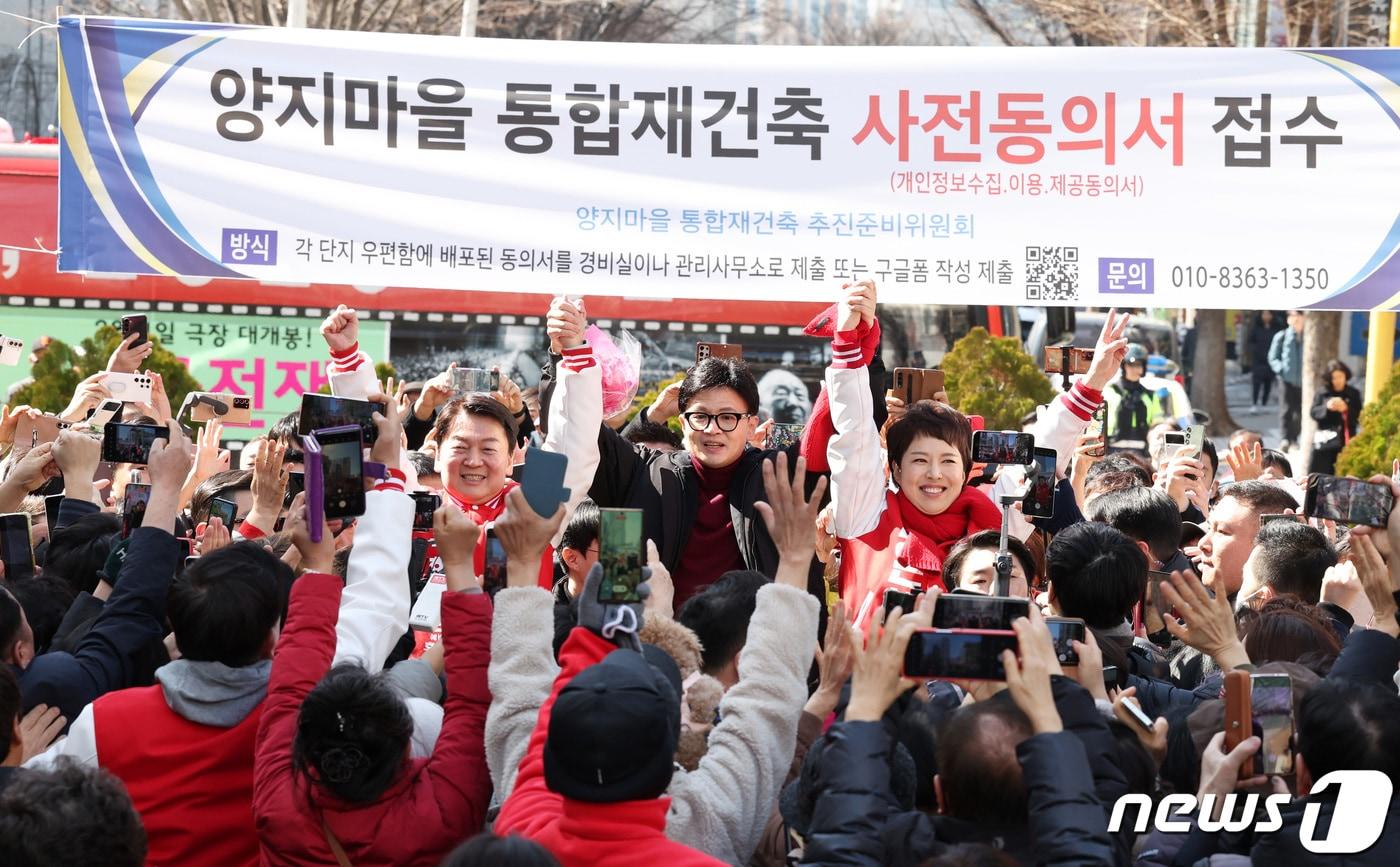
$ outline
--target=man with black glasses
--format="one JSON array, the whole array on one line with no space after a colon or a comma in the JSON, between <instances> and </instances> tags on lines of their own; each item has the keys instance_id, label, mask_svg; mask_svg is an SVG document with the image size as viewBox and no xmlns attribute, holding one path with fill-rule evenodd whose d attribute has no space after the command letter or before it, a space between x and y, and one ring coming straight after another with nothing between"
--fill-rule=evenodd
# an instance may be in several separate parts
<instances>
[{"instance_id":1,"label":"man with black glasses","mask_svg":"<svg viewBox=\"0 0 1400 867\"><path fill-rule=\"evenodd\" d=\"M674 578L676 609L698 590L730 570L751 569L772 577L780 557L758 511L765 498L761 470L765 458L774 454L749 445L758 427L759 392L755 379L743 361L710 357L691 369L681 385L679 399L685 450L668 454L631 443L603 424L591 446L598 449L597 457L569 453L570 462L597 459L597 470L589 495L600 508L638 508L644 510L645 535L656 543L661 560ZM561 381L587 368L593 350L582 339L587 320L579 306L561 297L550 307L549 336L562 350ZM601 388L592 390L562 387L556 395L562 419L580 419L598 413L584 409L583 402L602 403ZM794 467L802 445L788 447L789 465ZM820 593L820 569L814 571L814 588ZM585 439L567 437L569 449Z\"/></svg>"}]
</instances>

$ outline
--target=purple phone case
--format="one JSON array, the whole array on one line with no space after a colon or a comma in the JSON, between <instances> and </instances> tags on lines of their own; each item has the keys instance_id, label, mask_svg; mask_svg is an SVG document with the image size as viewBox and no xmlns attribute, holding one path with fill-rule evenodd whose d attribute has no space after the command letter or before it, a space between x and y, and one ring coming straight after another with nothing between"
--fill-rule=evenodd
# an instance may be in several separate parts
<instances>
[{"instance_id":1,"label":"purple phone case","mask_svg":"<svg viewBox=\"0 0 1400 867\"><path fill-rule=\"evenodd\" d=\"M308 514L309 535L312 542L319 543L323 538L324 512L324 480L321 450L314 433L302 436L304 451L304 488Z\"/></svg>"}]
</instances>

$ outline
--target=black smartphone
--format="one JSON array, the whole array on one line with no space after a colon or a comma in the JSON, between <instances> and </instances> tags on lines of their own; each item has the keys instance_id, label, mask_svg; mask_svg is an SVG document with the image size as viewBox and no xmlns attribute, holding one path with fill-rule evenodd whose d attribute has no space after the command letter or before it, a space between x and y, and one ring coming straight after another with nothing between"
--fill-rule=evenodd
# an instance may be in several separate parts
<instances>
[{"instance_id":1,"label":"black smartphone","mask_svg":"<svg viewBox=\"0 0 1400 867\"><path fill-rule=\"evenodd\" d=\"M324 513L326 520L340 519L362 515L365 510L365 496L363 470L363 448L360 428L350 427L321 431L315 435L321 449Z\"/></svg>"},{"instance_id":2,"label":"black smartphone","mask_svg":"<svg viewBox=\"0 0 1400 867\"><path fill-rule=\"evenodd\" d=\"M904 660L904 675L908 677L998 681L1005 680L1005 671L1001 655L1007 650L1016 651L1018 647L1016 633L1004 630L949 630L929 629L915 631L907 647Z\"/></svg>"},{"instance_id":3,"label":"black smartphone","mask_svg":"<svg viewBox=\"0 0 1400 867\"><path fill-rule=\"evenodd\" d=\"M1309 478L1304 507L1305 516L1312 518L1329 519L1340 523L1385 528L1394 505L1394 497L1389 485L1371 483L1355 479L1312 473Z\"/></svg>"},{"instance_id":4,"label":"black smartphone","mask_svg":"<svg viewBox=\"0 0 1400 867\"><path fill-rule=\"evenodd\" d=\"M937 629L984 630L1009 630L1015 619L1029 616L1029 599L1016 597L1001 597L967 593L952 594L944 594L940 597L934 610L933 627Z\"/></svg>"},{"instance_id":5,"label":"black smartphone","mask_svg":"<svg viewBox=\"0 0 1400 867\"><path fill-rule=\"evenodd\" d=\"M603 572L597 600L605 604L628 604L642 601L637 589L641 581L641 569L644 564L643 547L643 512L638 509L620 509L604 508L599 510L600 521L599 534L599 559Z\"/></svg>"},{"instance_id":6,"label":"black smartphone","mask_svg":"<svg viewBox=\"0 0 1400 867\"><path fill-rule=\"evenodd\" d=\"M298 434L304 436L318 430L357 424L361 429L361 436L365 446L372 445L377 438L377 428L371 415L376 412L384 412L386 408L383 403L306 392L302 395Z\"/></svg>"},{"instance_id":7,"label":"black smartphone","mask_svg":"<svg viewBox=\"0 0 1400 867\"><path fill-rule=\"evenodd\" d=\"M1117 666L1105 665L1102 670L1104 686L1106 691L1110 691L1119 687L1119 670Z\"/></svg>"},{"instance_id":8,"label":"black smartphone","mask_svg":"<svg viewBox=\"0 0 1400 867\"><path fill-rule=\"evenodd\" d=\"M4 581L9 582L35 576L35 564L31 533L31 520L27 513L20 512L0 515L0 559L4 564Z\"/></svg>"},{"instance_id":9,"label":"black smartphone","mask_svg":"<svg viewBox=\"0 0 1400 867\"><path fill-rule=\"evenodd\" d=\"M974 463L1008 465L1028 465L1033 462L1035 445L1033 434L1010 431L984 431L974 432L972 442L972 459Z\"/></svg>"},{"instance_id":10,"label":"black smartphone","mask_svg":"<svg viewBox=\"0 0 1400 867\"><path fill-rule=\"evenodd\" d=\"M544 518L552 517L569 494L563 483L569 460L566 455L532 447L527 449L521 477L521 487L527 503L536 514Z\"/></svg>"},{"instance_id":11,"label":"black smartphone","mask_svg":"<svg viewBox=\"0 0 1400 867\"><path fill-rule=\"evenodd\" d=\"M895 609L902 609L906 614L914 611L917 598L915 593L903 591L896 588L888 588L884 591L883 600L885 617L888 618Z\"/></svg>"},{"instance_id":12,"label":"black smartphone","mask_svg":"<svg viewBox=\"0 0 1400 867\"><path fill-rule=\"evenodd\" d=\"M151 494L151 485L146 484L128 483L125 489L121 513L121 535L122 539L129 538L133 531L142 525Z\"/></svg>"},{"instance_id":13,"label":"black smartphone","mask_svg":"<svg viewBox=\"0 0 1400 867\"><path fill-rule=\"evenodd\" d=\"M1262 745L1255 759L1256 773L1271 775L1287 775L1293 773L1294 768L1292 744L1293 732L1293 706L1291 676L1285 674L1252 674L1251 679L1251 709L1254 733L1261 737Z\"/></svg>"},{"instance_id":14,"label":"black smartphone","mask_svg":"<svg viewBox=\"0 0 1400 867\"><path fill-rule=\"evenodd\" d=\"M126 463L144 465L148 463L151 447L157 439L169 439L169 430L164 426L114 423L106 425L103 432L102 460L114 463Z\"/></svg>"},{"instance_id":15,"label":"black smartphone","mask_svg":"<svg viewBox=\"0 0 1400 867\"><path fill-rule=\"evenodd\" d=\"M1054 505L1057 467L1057 450L1037 447L1034 451L1034 460L1035 472L1026 495L1022 502L1022 512L1026 517L1050 518L1054 517Z\"/></svg>"},{"instance_id":16,"label":"black smartphone","mask_svg":"<svg viewBox=\"0 0 1400 867\"><path fill-rule=\"evenodd\" d=\"M1082 619L1070 618L1046 617L1045 622L1050 632L1058 660L1062 665L1075 666L1079 664L1078 654L1073 645L1073 641L1086 642L1086 625Z\"/></svg>"},{"instance_id":17,"label":"black smartphone","mask_svg":"<svg viewBox=\"0 0 1400 867\"><path fill-rule=\"evenodd\" d=\"M215 498L210 501L208 518L219 517L223 524L224 528L232 532L236 521L238 510L237 504L230 500L222 498Z\"/></svg>"},{"instance_id":18,"label":"black smartphone","mask_svg":"<svg viewBox=\"0 0 1400 867\"><path fill-rule=\"evenodd\" d=\"M434 528L434 515L441 505L441 496L435 493L426 491L421 491L411 494L414 504L414 515L412 529L416 531L422 531L431 532Z\"/></svg>"},{"instance_id":19,"label":"black smartphone","mask_svg":"<svg viewBox=\"0 0 1400 867\"><path fill-rule=\"evenodd\" d=\"M140 338L131 344L131 348L139 347L148 342L148 317L143 314L136 314L121 317L121 332L123 340L134 334L138 334Z\"/></svg>"},{"instance_id":20,"label":"black smartphone","mask_svg":"<svg viewBox=\"0 0 1400 867\"><path fill-rule=\"evenodd\" d=\"M289 471L286 493L284 497L284 508L289 507L296 495L305 491L305 475L303 471Z\"/></svg>"},{"instance_id":21,"label":"black smartphone","mask_svg":"<svg viewBox=\"0 0 1400 867\"><path fill-rule=\"evenodd\" d=\"M58 526L61 503L64 498L63 494L50 495L45 497L45 508L46 520L50 537L51 538Z\"/></svg>"},{"instance_id":22,"label":"black smartphone","mask_svg":"<svg viewBox=\"0 0 1400 867\"><path fill-rule=\"evenodd\" d=\"M507 557L505 549L495 533L494 528L488 528L485 535L485 546L482 585L484 592L493 597L500 590L507 586Z\"/></svg>"}]
</instances>

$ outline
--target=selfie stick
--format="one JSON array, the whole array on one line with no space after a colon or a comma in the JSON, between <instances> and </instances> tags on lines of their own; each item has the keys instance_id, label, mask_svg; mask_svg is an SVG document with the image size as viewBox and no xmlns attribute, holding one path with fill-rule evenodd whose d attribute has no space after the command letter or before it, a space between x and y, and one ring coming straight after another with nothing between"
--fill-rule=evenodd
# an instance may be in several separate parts
<instances>
[{"instance_id":1,"label":"selfie stick","mask_svg":"<svg viewBox=\"0 0 1400 867\"><path fill-rule=\"evenodd\" d=\"M997 576L994 595L1002 597L1009 596L1012 567L1012 557L1009 551L1009 536L1011 507L1023 497L1013 495L1003 494L1000 498L1002 517L998 550L995 562L995 567Z\"/></svg>"}]
</instances>

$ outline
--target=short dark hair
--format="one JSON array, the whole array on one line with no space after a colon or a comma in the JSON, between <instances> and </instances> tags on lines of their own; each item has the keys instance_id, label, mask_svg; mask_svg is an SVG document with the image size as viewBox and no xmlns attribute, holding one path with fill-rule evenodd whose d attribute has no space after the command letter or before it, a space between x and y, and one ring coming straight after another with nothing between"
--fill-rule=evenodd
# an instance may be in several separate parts
<instances>
[{"instance_id":1,"label":"short dark hair","mask_svg":"<svg viewBox=\"0 0 1400 867\"><path fill-rule=\"evenodd\" d=\"M1148 558L1132 539L1107 524L1086 522L1073 525L1057 534L1047 548L1047 575L1057 609L1063 616L1083 618L1088 626L1102 629L1111 629L1121 625L1130 615L1134 606L1143 598L1148 578Z\"/></svg>"},{"instance_id":2,"label":"short dark hair","mask_svg":"<svg viewBox=\"0 0 1400 867\"><path fill-rule=\"evenodd\" d=\"M679 622L694 632L702 644L702 668L707 673L712 674L724 667L745 645L749 623L755 610L759 589L772 581L761 573L749 570L734 570L723 574L718 580L702 589L683 604L678 615Z\"/></svg>"},{"instance_id":3,"label":"short dark hair","mask_svg":"<svg viewBox=\"0 0 1400 867\"><path fill-rule=\"evenodd\" d=\"M748 413L757 413L760 399L756 380L746 364L742 360L731 358L719 358L711 356L692 367L682 381L679 396L679 408L683 413L700 392L716 388L727 387L738 393Z\"/></svg>"},{"instance_id":4,"label":"short dark hair","mask_svg":"<svg viewBox=\"0 0 1400 867\"><path fill-rule=\"evenodd\" d=\"M1257 441L1262 447L1263 441L1263 436L1259 432L1248 429L1240 428L1231 433L1228 440L1228 444L1231 449L1237 444Z\"/></svg>"},{"instance_id":5,"label":"short dark hair","mask_svg":"<svg viewBox=\"0 0 1400 867\"><path fill-rule=\"evenodd\" d=\"M1263 469L1275 468L1279 470L1288 478L1293 478L1293 469L1290 461L1282 452L1272 449L1263 449L1261 453L1261 462Z\"/></svg>"},{"instance_id":6,"label":"short dark hair","mask_svg":"<svg viewBox=\"0 0 1400 867\"><path fill-rule=\"evenodd\" d=\"M972 429L967 417L957 410L944 404L931 402L920 402L909 408L903 417L889 426L886 432L886 441L890 468L898 465L914 441L921 436L931 437L947 443L957 450L962 461L965 474L969 473L972 467L971 452Z\"/></svg>"},{"instance_id":7,"label":"short dark hair","mask_svg":"<svg viewBox=\"0 0 1400 867\"><path fill-rule=\"evenodd\" d=\"M65 581L54 577L43 574L8 583L11 593L23 608L34 637L35 654L39 655L47 651L76 595Z\"/></svg>"},{"instance_id":8,"label":"short dark hair","mask_svg":"<svg viewBox=\"0 0 1400 867\"><path fill-rule=\"evenodd\" d=\"M408 452L409 462L413 465L416 475L420 478L426 475L431 475L437 473L435 462L432 456L417 450Z\"/></svg>"},{"instance_id":9,"label":"short dark hair","mask_svg":"<svg viewBox=\"0 0 1400 867\"><path fill-rule=\"evenodd\" d=\"M1344 678L1328 678L1314 685L1302 700L1298 714L1297 749L1305 760L1312 777L1316 780L1335 770L1375 770L1386 774L1394 785L1400 786L1400 752L1394 745L1400 742L1400 698L1392 688L1367 681Z\"/></svg>"},{"instance_id":10,"label":"short dark hair","mask_svg":"<svg viewBox=\"0 0 1400 867\"><path fill-rule=\"evenodd\" d=\"M584 553L597 540L600 530L600 513L596 504L591 499L583 499L576 507L562 534L557 550L567 548Z\"/></svg>"},{"instance_id":11,"label":"short dark hair","mask_svg":"<svg viewBox=\"0 0 1400 867\"><path fill-rule=\"evenodd\" d=\"M358 664L348 662L335 665L305 697L299 712L292 756L294 769L311 786L322 788L335 796L355 804L368 804L378 799L398 775L405 762L414 722L403 700L383 678L370 674Z\"/></svg>"},{"instance_id":12,"label":"short dark hair","mask_svg":"<svg viewBox=\"0 0 1400 867\"><path fill-rule=\"evenodd\" d=\"M75 592L93 592L100 579L100 573L119 539L121 521L115 514L100 512L86 515L55 531L51 529L44 567L45 574L64 579Z\"/></svg>"},{"instance_id":13,"label":"short dark hair","mask_svg":"<svg viewBox=\"0 0 1400 867\"><path fill-rule=\"evenodd\" d=\"M1205 458L1210 464L1212 477L1218 474L1219 468L1219 459L1217 450L1213 441L1209 439L1204 439L1202 446L1202 452Z\"/></svg>"},{"instance_id":14,"label":"short dark hair","mask_svg":"<svg viewBox=\"0 0 1400 867\"><path fill-rule=\"evenodd\" d=\"M1341 651L1341 642L1332 628L1330 618L1319 609L1292 595L1284 595L1268 601L1257 612L1245 611L1241 613L1239 625L1246 652L1256 665L1270 662L1321 663L1317 667L1326 672Z\"/></svg>"},{"instance_id":15,"label":"short dark hair","mask_svg":"<svg viewBox=\"0 0 1400 867\"><path fill-rule=\"evenodd\" d=\"M266 440L284 445L289 449L300 451L303 446L301 437L299 433L300 423L300 414L298 409L287 414L274 423L266 436Z\"/></svg>"},{"instance_id":16,"label":"short dark hair","mask_svg":"<svg viewBox=\"0 0 1400 867\"><path fill-rule=\"evenodd\" d=\"M11 666L0 664L0 759L9 753L15 723L21 718L22 701L18 678Z\"/></svg>"},{"instance_id":17,"label":"short dark hair","mask_svg":"<svg viewBox=\"0 0 1400 867\"><path fill-rule=\"evenodd\" d=\"M951 714L938 734L937 764L945 811L951 816L971 823L996 826L1024 826L1028 818L1028 797L1016 751L1018 745L1032 736L1032 727L1026 715L1009 700L989 700L963 706ZM1003 733L984 730L984 721L994 720L1011 731L1011 738L1004 737Z\"/></svg>"},{"instance_id":18,"label":"short dark hair","mask_svg":"<svg viewBox=\"0 0 1400 867\"><path fill-rule=\"evenodd\" d=\"M945 583L952 589L958 585L960 573L965 561L972 551L979 550L999 551L1000 531L985 530L963 538L953 546L943 564L943 574ZM1008 538L1008 550L1021 564L1028 582L1032 582L1037 574L1035 560L1029 548L1021 541L1013 536Z\"/></svg>"},{"instance_id":19,"label":"short dark hair","mask_svg":"<svg viewBox=\"0 0 1400 867\"><path fill-rule=\"evenodd\" d=\"M1291 493L1276 485L1266 481L1253 480L1233 483L1225 487L1220 493L1220 499L1233 498L1251 510L1259 514L1281 514L1290 509L1297 509L1299 505Z\"/></svg>"},{"instance_id":20,"label":"short dark hair","mask_svg":"<svg viewBox=\"0 0 1400 867\"><path fill-rule=\"evenodd\" d=\"M214 474L197 486L191 498L190 515L196 524L209 521L211 501L218 498L228 499L227 495L238 492L251 490L253 470L229 470Z\"/></svg>"},{"instance_id":21,"label":"short dark hair","mask_svg":"<svg viewBox=\"0 0 1400 867\"><path fill-rule=\"evenodd\" d=\"M624 438L630 443L637 444L664 443L678 450L683 448L683 441L679 434L665 424L649 421L636 420L630 423L623 433Z\"/></svg>"},{"instance_id":22,"label":"short dark hair","mask_svg":"<svg viewBox=\"0 0 1400 867\"><path fill-rule=\"evenodd\" d=\"M1353 376L1352 369L1339 359L1334 358L1328 361L1323 374L1323 381L1330 389L1330 380L1331 374L1338 371L1343 372L1348 380Z\"/></svg>"},{"instance_id":23,"label":"short dark hair","mask_svg":"<svg viewBox=\"0 0 1400 867\"><path fill-rule=\"evenodd\" d=\"M443 861L440 867L559 867L559 863L548 850L531 840L517 835L497 836L490 832L483 832L457 847Z\"/></svg>"},{"instance_id":24,"label":"short dark hair","mask_svg":"<svg viewBox=\"0 0 1400 867\"><path fill-rule=\"evenodd\" d=\"M1279 520L1263 523L1256 537L1254 570L1261 582L1272 588L1276 595L1292 594L1311 604L1318 604L1321 586L1326 570L1337 563L1337 551L1320 530L1298 521Z\"/></svg>"},{"instance_id":25,"label":"short dark hair","mask_svg":"<svg viewBox=\"0 0 1400 867\"><path fill-rule=\"evenodd\" d=\"M270 631L280 618L282 605L280 588L291 581L291 568L256 542L238 542L196 559L171 586L168 602L168 614L182 657L195 661L216 662L235 668L250 665L259 660Z\"/></svg>"},{"instance_id":26,"label":"short dark hair","mask_svg":"<svg viewBox=\"0 0 1400 867\"><path fill-rule=\"evenodd\" d=\"M0 796L0 851L4 851L6 867L47 867L54 864L100 864L106 867L142 867L148 850L144 828L121 781L102 768L83 766L69 757L61 757L49 771L28 770L17 772Z\"/></svg>"},{"instance_id":27,"label":"short dark hair","mask_svg":"<svg viewBox=\"0 0 1400 867\"><path fill-rule=\"evenodd\" d=\"M513 449L517 446L518 427L515 419L509 410L501 403L487 393L472 393L452 399L439 410L437 419L430 434L430 439L441 445L458 418L464 414L486 418L494 421L502 427L509 448Z\"/></svg>"},{"instance_id":28,"label":"short dark hair","mask_svg":"<svg viewBox=\"0 0 1400 867\"><path fill-rule=\"evenodd\" d=\"M1179 549L1182 523L1181 515L1175 504L1167 494L1155 488L1135 486L1126 489L1109 492L1097 497L1089 506L1085 516L1091 521L1109 525L1136 541L1147 543L1154 559L1160 562L1170 561Z\"/></svg>"}]
</instances>

